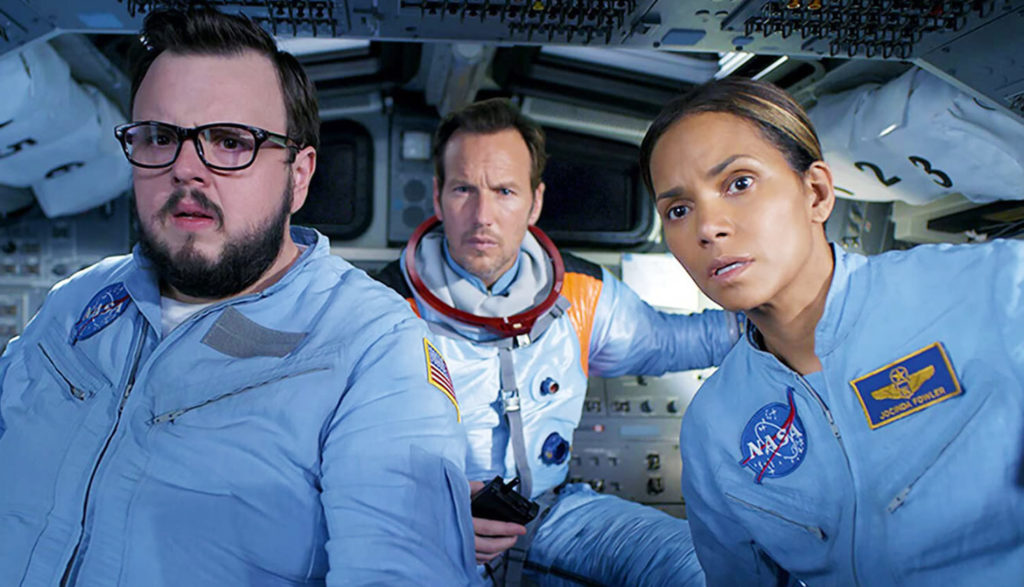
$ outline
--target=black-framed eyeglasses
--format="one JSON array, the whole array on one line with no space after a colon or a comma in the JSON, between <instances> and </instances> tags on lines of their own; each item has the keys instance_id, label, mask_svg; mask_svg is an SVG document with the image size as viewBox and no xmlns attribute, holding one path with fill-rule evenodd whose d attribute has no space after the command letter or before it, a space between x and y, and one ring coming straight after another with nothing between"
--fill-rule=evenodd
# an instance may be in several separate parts
<instances>
[{"instance_id":1,"label":"black-framed eyeglasses","mask_svg":"<svg viewBox=\"0 0 1024 587\"><path fill-rule=\"evenodd\" d=\"M226 122L212 123L190 128L185 128L159 121L142 121L116 126L114 132L131 164L145 168L161 168L171 166L179 156L183 143L188 140L192 141L200 158L206 166L212 169L227 171L243 169L252 165L261 146L266 143L290 150L293 157L300 149L294 140L286 136L248 125Z\"/></svg>"}]
</instances>

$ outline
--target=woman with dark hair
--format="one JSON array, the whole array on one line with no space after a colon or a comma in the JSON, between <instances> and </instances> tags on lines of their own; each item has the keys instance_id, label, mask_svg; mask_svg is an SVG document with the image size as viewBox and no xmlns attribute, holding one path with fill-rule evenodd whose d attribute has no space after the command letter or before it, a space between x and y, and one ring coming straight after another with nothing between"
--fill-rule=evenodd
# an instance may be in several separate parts
<instances>
[{"instance_id":1,"label":"woman with dark hair","mask_svg":"<svg viewBox=\"0 0 1024 587\"><path fill-rule=\"evenodd\" d=\"M823 228L835 202L831 174L808 116L785 92L767 83L726 79L702 86L669 104L651 126L642 146L642 168L663 222L667 245L702 290L726 309L746 313L748 331L690 405L682 426L683 489L696 549L710 584L771 585L793 583L850 585L1018 584L1024 574L1024 336L1024 245L1007 239L974 245L931 245L869 257L848 253L828 241Z\"/></svg>"}]
</instances>

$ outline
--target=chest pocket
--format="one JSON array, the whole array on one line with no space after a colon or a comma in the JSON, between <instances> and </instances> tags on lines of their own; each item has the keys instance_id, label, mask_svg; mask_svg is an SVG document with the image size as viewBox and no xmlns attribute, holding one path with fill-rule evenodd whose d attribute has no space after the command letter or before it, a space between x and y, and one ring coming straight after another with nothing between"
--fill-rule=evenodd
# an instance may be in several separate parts
<instances>
[{"instance_id":1,"label":"chest pocket","mask_svg":"<svg viewBox=\"0 0 1024 587\"><path fill-rule=\"evenodd\" d=\"M37 391L46 394L43 401L54 401L58 398L70 401L74 404L83 404L99 393L110 391L113 386L103 374L83 352L68 346L57 333L58 329L52 327L44 329L44 334L27 353L26 362L29 378L34 380L30 387L40 386L46 389ZM41 377L44 373L50 377Z\"/></svg>"},{"instance_id":2,"label":"chest pocket","mask_svg":"<svg viewBox=\"0 0 1024 587\"><path fill-rule=\"evenodd\" d=\"M903 433L902 456L904 461L911 464L900 471L892 494L885 496L885 545L894 558L909 560L922 567L938 567L982 553L986 556L1010 552L1019 547L1021 537L1020 518L1024 505L1019 486L1014 486L1014 470L1022 457L1019 439L1024 437L1024 400L1016 387L1007 384L1015 379L1007 369L991 362L977 360L966 363L960 373L964 394L906 419L906 424L915 426ZM969 536L970 540L950 539L950 530L961 536ZM922 533L923 524L935 530Z\"/></svg>"},{"instance_id":3,"label":"chest pocket","mask_svg":"<svg viewBox=\"0 0 1024 587\"><path fill-rule=\"evenodd\" d=\"M332 363L320 358L300 362L290 361L287 366L278 365L253 372L249 369L234 369L229 373L214 377L192 377L180 382L188 391L182 394L162 394L177 399L177 404L157 401L155 415L149 423L156 425L180 421L191 426L203 426L221 427L237 419L263 415L278 419L291 400L312 399L329 389L336 390L345 384L341 381L330 381L325 377L319 377L332 370ZM154 397L161 397L160 390L155 390ZM307 402L302 407L309 407Z\"/></svg>"},{"instance_id":4,"label":"chest pocket","mask_svg":"<svg viewBox=\"0 0 1024 587\"><path fill-rule=\"evenodd\" d=\"M726 503L761 548L783 567L792 571L809 570L823 564L832 549L840 518L840 505L827 498L827 488L810 484L805 491L781 484L775 479L760 485L755 484L748 471L732 463L722 463L715 475L724 481L722 486ZM810 468L810 463L804 463L802 467Z\"/></svg>"},{"instance_id":5,"label":"chest pocket","mask_svg":"<svg viewBox=\"0 0 1024 587\"><path fill-rule=\"evenodd\" d=\"M0 490L10 502L20 502L26 511L52 508L52 488L61 475L64 460L77 450L87 450L101 442L109 405L116 400L117 395L108 381L81 350L71 348L58 337L44 337L40 340L26 340L22 360L11 364L3 384L4 390L0 400L7 428L0 444L0 469L25 471L27 466L32 470L31 481L23 475L8 479L1 474ZM91 416L92 426L83 426Z\"/></svg>"}]
</instances>

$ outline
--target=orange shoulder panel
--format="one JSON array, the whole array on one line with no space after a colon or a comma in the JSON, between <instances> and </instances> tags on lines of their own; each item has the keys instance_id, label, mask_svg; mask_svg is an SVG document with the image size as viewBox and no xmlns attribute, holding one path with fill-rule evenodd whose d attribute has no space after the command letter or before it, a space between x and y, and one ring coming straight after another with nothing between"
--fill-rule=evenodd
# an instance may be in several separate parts
<instances>
[{"instance_id":1,"label":"orange shoulder panel","mask_svg":"<svg viewBox=\"0 0 1024 587\"><path fill-rule=\"evenodd\" d=\"M406 300L410 305L414 313L415 313L417 317L422 317L419 311L416 303L414 298L412 297L408 297L410 298L406 298Z\"/></svg>"},{"instance_id":2,"label":"orange shoulder panel","mask_svg":"<svg viewBox=\"0 0 1024 587\"><path fill-rule=\"evenodd\" d=\"M581 365L584 375L588 375L589 344L598 300L604 283L600 279L581 273L566 273L563 281L562 294L571 302L571 306L567 312L578 336L581 351L580 355Z\"/></svg>"}]
</instances>

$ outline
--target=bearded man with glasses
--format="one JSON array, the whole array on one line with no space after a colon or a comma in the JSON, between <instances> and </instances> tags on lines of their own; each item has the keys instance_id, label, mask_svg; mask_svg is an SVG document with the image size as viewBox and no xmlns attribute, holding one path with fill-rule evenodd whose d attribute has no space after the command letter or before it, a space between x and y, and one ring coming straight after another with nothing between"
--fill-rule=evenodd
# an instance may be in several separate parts
<instances>
[{"instance_id":1,"label":"bearded man with glasses","mask_svg":"<svg viewBox=\"0 0 1024 587\"><path fill-rule=\"evenodd\" d=\"M474 555L464 463L465 441L457 426L458 408L444 361L405 301L331 253L327 239L310 229L290 226L290 215L303 205L315 167L319 124L314 89L293 57L277 50L272 37L245 18L197 9L150 13L141 36L145 48L132 78L132 122L114 130L132 166L139 241L131 255L107 259L56 286L21 338L12 341L0 361L0 585L182 585L465 584L472 581Z\"/></svg>"}]
</instances>

